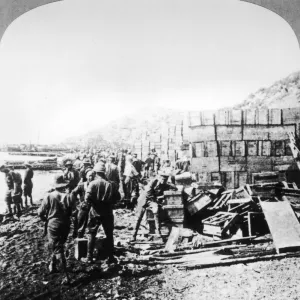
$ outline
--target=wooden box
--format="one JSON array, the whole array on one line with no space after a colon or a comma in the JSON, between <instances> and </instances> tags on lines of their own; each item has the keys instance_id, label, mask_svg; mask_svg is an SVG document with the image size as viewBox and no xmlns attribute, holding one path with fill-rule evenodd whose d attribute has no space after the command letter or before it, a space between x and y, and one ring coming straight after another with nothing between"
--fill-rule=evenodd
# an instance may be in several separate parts
<instances>
[{"instance_id":1,"label":"wooden box","mask_svg":"<svg viewBox=\"0 0 300 300\"><path fill-rule=\"evenodd\" d=\"M180 191L166 191L164 192L164 196L163 205L182 205L182 190Z\"/></svg>"},{"instance_id":2,"label":"wooden box","mask_svg":"<svg viewBox=\"0 0 300 300\"><path fill-rule=\"evenodd\" d=\"M213 200L212 199L209 195L200 193L188 201L186 207L190 214L191 215L193 215L202 210L206 208L211 204Z\"/></svg>"}]
</instances>

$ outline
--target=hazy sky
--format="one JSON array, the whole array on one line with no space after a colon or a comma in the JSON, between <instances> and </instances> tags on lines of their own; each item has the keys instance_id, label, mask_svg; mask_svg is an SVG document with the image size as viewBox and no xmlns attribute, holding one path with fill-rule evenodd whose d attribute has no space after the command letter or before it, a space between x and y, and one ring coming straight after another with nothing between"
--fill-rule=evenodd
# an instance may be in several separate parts
<instances>
[{"instance_id":1,"label":"hazy sky","mask_svg":"<svg viewBox=\"0 0 300 300\"><path fill-rule=\"evenodd\" d=\"M267 86L299 69L300 56L298 42L290 26L277 15L261 7L235 0L76 0L66 0L38 8L22 16L11 24L0 43L1 118L0 123L0 143L37 142L40 131L40 143L59 142L65 138L92 130L120 116L142 108L158 105L165 107L188 110L216 109L241 102L252 92L263 86Z\"/></svg>"}]
</instances>

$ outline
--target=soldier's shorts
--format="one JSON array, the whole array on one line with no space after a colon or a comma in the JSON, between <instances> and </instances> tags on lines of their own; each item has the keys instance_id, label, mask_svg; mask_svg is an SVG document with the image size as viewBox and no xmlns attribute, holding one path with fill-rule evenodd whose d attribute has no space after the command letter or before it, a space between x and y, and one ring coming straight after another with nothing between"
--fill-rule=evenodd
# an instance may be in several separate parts
<instances>
[{"instance_id":1,"label":"soldier's shorts","mask_svg":"<svg viewBox=\"0 0 300 300\"><path fill-rule=\"evenodd\" d=\"M24 184L24 186L23 195L26 196L31 197L32 195L33 184Z\"/></svg>"},{"instance_id":2,"label":"soldier's shorts","mask_svg":"<svg viewBox=\"0 0 300 300\"><path fill-rule=\"evenodd\" d=\"M69 223L61 222L60 220L54 219L50 219L48 225L47 233L49 242L51 244L52 248L53 254L59 254L64 252L64 244L66 243L70 230L70 225Z\"/></svg>"}]
</instances>

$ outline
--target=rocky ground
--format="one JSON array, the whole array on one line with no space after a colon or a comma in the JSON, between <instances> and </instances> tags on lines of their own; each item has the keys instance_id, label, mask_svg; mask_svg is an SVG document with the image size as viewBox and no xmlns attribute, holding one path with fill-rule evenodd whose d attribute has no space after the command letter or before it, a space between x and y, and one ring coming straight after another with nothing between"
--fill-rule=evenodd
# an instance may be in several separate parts
<instances>
[{"instance_id":1,"label":"rocky ground","mask_svg":"<svg viewBox=\"0 0 300 300\"><path fill-rule=\"evenodd\" d=\"M48 263L49 251L46 238L42 237L43 233L43 223L38 219L35 208L26 211L19 221L15 219L2 220L0 230L0 299L127 299L249 299L299 299L300 291L298 284L300 277L299 272L300 258L290 258L277 261L260 262L249 264L241 264L225 267L195 270L185 270L176 265L150 265L139 260L138 250L127 243L132 233L135 216L131 211L123 209L115 210L115 232L116 254L119 260L119 264L108 266L104 260L91 266L74 259L74 242L70 235L66 248L69 250L68 267L72 285L63 285L62 281L64 277L63 273L48 275Z\"/></svg>"}]
</instances>

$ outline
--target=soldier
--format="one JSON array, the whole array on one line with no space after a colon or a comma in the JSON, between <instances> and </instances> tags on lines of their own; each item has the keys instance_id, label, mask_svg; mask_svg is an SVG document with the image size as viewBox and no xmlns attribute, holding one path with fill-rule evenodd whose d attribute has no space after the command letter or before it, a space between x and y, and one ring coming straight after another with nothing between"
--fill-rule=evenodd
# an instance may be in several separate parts
<instances>
[{"instance_id":1,"label":"soldier","mask_svg":"<svg viewBox=\"0 0 300 300\"><path fill-rule=\"evenodd\" d=\"M18 217L21 215L22 193L22 189L21 187L22 183L22 179L20 174L11 170L5 165L1 165L0 168L0 172L4 173L7 186L7 190L5 194L5 198L4 201L6 202L7 210L9 214L15 213Z\"/></svg>"},{"instance_id":2,"label":"soldier","mask_svg":"<svg viewBox=\"0 0 300 300\"><path fill-rule=\"evenodd\" d=\"M81 212L79 213L83 216L88 214L88 221L87 225L88 231L88 252L87 259L89 263L93 263L93 252L95 245L96 238L96 234L100 225L102 225L106 236L106 253L109 259L108 262L112 263L116 261L113 255L114 249L113 231L114 227L113 205L112 192L112 184L108 182L108 181L105 175L106 170L104 162L99 162L95 165L94 170L96 173L96 177L94 181L92 181L88 187L85 198L84 206L81 207Z\"/></svg>"},{"instance_id":3,"label":"soldier","mask_svg":"<svg viewBox=\"0 0 300 300\"><path fill-rule=\"evenodd\" d=\"M132 239L134 241L136 240L138 229L139 231L140 224L147 208L151 209L154 215L154 218L156 230L156 234L161 235L160 226L159 213L160 205L160 201L164 195L164 191L171 190L177 190L177 187L173 184L167 183L168 177L169 179L170 174L161 172L159 174L155 179L150 182L146 188L144 193L140 196L138 200L139 204L137 205L142 208L139 214L134 233Z\"/></svg>"},{"instance_id":4,"label":"soldier","mask_svg":"<svg viewBox=\"0 0 300 300\"><path fill-rule=\"evenodd\" d=\"M67 160L65 163L66 170L64 172L64 179L68 181L69 183L68 187L72 190L76 187L79 181L79 176L78 171L73 168L73 164L71 160Z\"/></svg>"},{"instance_id":5,"label":"soldier","mask_svg":"<svg viewBox=\"0 0 300 300\"><path fill-rule=\"evenodd\" d=\"M24 204L26 207L28 206L27 201L27 197L29 197L31 206L33 205L32 194L33 185L32 180L34 173L32 169L32 167L29 163L25 163L26 168L24 176L23 194L24 196Z\"/></svg>"},{"instance_id":6,"label":"soldier","mask_svg":"<svg viewBox=\"0 0 300 300\"><path fill-rule=\"evenodd\" d=\"M69 279L66 267L66 259L64 253L64 244L66 243L70 230L70 225L72 216L76 215L76 200L69 191L68 188L69 182L65 180L64 175L56 175L54 181L53 187L55 190L51 192L44 198L38 211L38 214L42 220L46 222L48 239L52 247L52 253L49 268L50 273L57 272L56 264L59 259L61 262L68 281Z\"/></svg>"},{"instance_id":7,"label":"soldier","mask_svg":"<svg viewBox=\"0 0 300 300\"><path fill-rule=\"evenodd\" d=\"M83 203L84 203L85 195L87 191L89 185L95 178L96 173L92 170L87 172L86 176L88 181L84 182L80 182L76 188L72 191L72 192L77 200L78 194L80 198L79 210L78 217L78 223L76 223L76 228L78 228L78 237L82 239L87 223L87 216L83 215L83 216L79 213L81 212L80 208ZM75 230L74 236L76 235L76 231ZM74 221L77 222L77 219Z\"/></svg>"}]
</instances>

